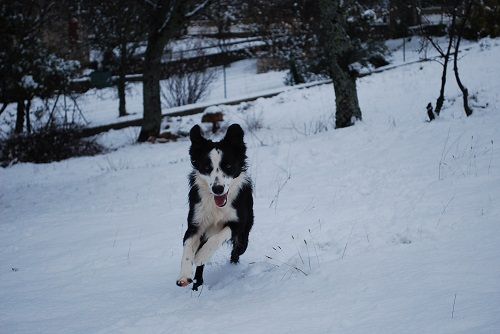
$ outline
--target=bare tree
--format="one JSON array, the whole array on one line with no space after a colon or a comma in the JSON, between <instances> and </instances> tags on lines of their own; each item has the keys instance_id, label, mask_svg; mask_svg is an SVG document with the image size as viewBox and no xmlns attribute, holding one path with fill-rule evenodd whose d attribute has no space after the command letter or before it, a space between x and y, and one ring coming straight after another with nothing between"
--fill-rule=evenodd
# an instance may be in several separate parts
<instances>
[{"instance_id":1,"label":"bare tree","mask_svg":"<svg viewBox=\"0 0 500 334\"><path fill-rule=\"evenodd\" d=\"M436 61L442 65L441 80L439 95L436 101L436 106L434 110L435 114L439 116L444 103L445 93L445 89L447 78L448 65L453 55L453 69L456 81L462 93L463 97L464 111L468 117L473 113L468 103L468 90L461 81L458 66L458 59L461 43L467 22L470 17L473 4L473 0L454 0L452 4L447 8L450 18L450 22L447 33L446 49L443 49L433 36L422 28L422 35L432 46L436 50L440 56ZM430 117L431 122L434 119Z\"/></svg>"},{"instance_id":2,"label":"bare tree","mask_svg":"<svg viewBox=\"0 0 500 334\"><path fill-rule=\"evenodd\" d=\"M444 50L439 43L434 39L435 38L428 33L426 33L422 28L423 36L441 56L441 60L435 60L442 65L441 82L440 88L439 95L436 101L434 112L439 116L444 103L444 97L445 89L447 78L447 71L452 49L455 31L456 17L456 10L453 10L451 14L451 23L448 29L448 37L447 46Z\"/></svg>"},{"instance_id":3,"label":"bare tree","mask_svg":"<svg viewBox=\"0 0 500 334\"><path fill-rule=\"evenodd\" d=\"M168 107L172 107L190 104L198 102L208 94L210 85L216 77L216 71L207 68L206 70L193 72L191 71L180 71L176 74L172 75L166 80L163 83L162 91L161 91L163 100Z\"/></svg>"},{"instance_id":4,"label":"bare tree","mask_svg":"<svg viewBox=\"0 0 500 334\"><path fill-rule=\"evenodd\" d=\"M464 110L467 116L472 115L473 111L470 107L468 101L469 94L467 89L462 82L460 78L458 67L458 56L460 48L460 44L464 33L465 27L467 22L470 17L473 4L473 0L468 0L470 1L465 1L465 7L461 23L459 28L457 31L457 35L455 44L454 63L453 67L455 75L456 81L462 93Z\"/></svg>"}]
</instances>

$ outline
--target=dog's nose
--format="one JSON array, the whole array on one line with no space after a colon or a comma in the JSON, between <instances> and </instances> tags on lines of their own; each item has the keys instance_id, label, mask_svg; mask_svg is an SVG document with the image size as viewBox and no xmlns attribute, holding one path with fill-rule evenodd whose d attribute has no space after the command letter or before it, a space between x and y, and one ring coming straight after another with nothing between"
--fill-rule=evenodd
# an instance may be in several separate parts
<instances>
[{"instance_id":1,"label":"dog's nose","mask_svg":"<svg viewBox=\"0 0 500 334\"><path fill-rule=\"evenodd\" d=\"M222 195L224 191L224 187L221 185L216 185L212 186L212 192L217 195Z\"/></svg>"}]
</instances>

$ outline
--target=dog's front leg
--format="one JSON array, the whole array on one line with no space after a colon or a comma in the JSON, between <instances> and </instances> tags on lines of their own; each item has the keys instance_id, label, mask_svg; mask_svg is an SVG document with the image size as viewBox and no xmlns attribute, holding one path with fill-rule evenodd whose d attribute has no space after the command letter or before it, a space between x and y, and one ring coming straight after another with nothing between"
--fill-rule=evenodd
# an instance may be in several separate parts
<instances>
[{"instance_id":1,"label":"dog's front leg","mask_svg":"<svg viewBox=\"0 0 500 334\"><path fill-rule=\"evenodd\" d=\"M197 266L196 269L193 284L192 290L197 291L198 291L198 287L202 286L203 284L203 275L204 265L200 266Z\"/></svg>"},{"instance_id":2,"label":"dog's front leg","mask_svg":"<svg viewBox=\"0 0 500 334\"><path fill-rule=\"evenodd\" d=\"M175 283L179 286L184 287L192 283L192 267L195 256L195 249L198 249L200 242L200 238L195 235L185 240L184 245L183 253L181 263L181 270L179 278Z\"/></svg>"},{"instance_id":3,"label":"dog's front leg","mask_svg":"<svg viewBox=\"0 0 500 334\"><path fill-rule=\"evenodd\" d=\"M210 237L196 253L195 257L194 262L197 266L201 266L207 263L216 250L226 241L231 240L231 229L227 226L218 233Z\"/></svg>"}]
</instances>

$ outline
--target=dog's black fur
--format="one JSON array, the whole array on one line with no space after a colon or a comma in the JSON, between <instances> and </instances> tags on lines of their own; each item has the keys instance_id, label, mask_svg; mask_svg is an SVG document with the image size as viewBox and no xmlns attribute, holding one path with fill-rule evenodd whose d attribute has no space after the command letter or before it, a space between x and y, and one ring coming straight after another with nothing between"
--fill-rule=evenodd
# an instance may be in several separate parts
<instances>
[{"instance_id":1,"label":"dog's black fur","mask_svg":"<svg viewBox=\"0 0 500 334\"><path fill-rule=\"evenodd\" d=\"M246 174L247 168L246 146L243 139L244 133L239 125L234 124L229 127L225 136L221 141L215 142L205 139L201 133L201 128L197 125L192 128L190 132L191 146L189 151L193 170L189 176L189 203L188 226L183 239L184 247L183 259L185 268L189 268L188 260L191 260L191 268L196 259L203 262L197 263L194 279L193 290L197 290L199 286L203 284L203 272L206 254L210 254L210 250L200 252L211 238L218 238L215 244L220 245L222 233L227 236L229 231L226 227L230 228L230 240L233 246L230 259L231 263L238 263L240 257L247 249L249 233L252 227L254 219L253 208L252 183ZM181 276L177 282L178 286L185 286L193 281L187 274L190 269L181 270ZM219 203L215 204L215 197L225 198L225 205L221 205L223 200L219 198ZM228 188L224 196L217 196L219 191ZM189 247L193 248L191 255ZM214 244L214 239L210 244Z\"/></svg>"}]
</instances>

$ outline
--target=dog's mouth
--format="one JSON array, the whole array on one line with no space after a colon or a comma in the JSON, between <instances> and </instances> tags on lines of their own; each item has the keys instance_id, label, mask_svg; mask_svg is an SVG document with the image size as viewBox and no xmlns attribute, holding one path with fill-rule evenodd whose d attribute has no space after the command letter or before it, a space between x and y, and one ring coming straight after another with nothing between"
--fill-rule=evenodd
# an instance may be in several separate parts
<instances>
[{"instance_id":1,"label":"dog's mouth","mask_svg":"<svg viewBox=\"0 0 500 334\"><path fill-rule=\"evenodd\" d=\"M214 199L215 203L218 207L224 207L226 205L227 201L227 192L226 194L220 195L214 195Z\"/></svg>"}]
</instances>

